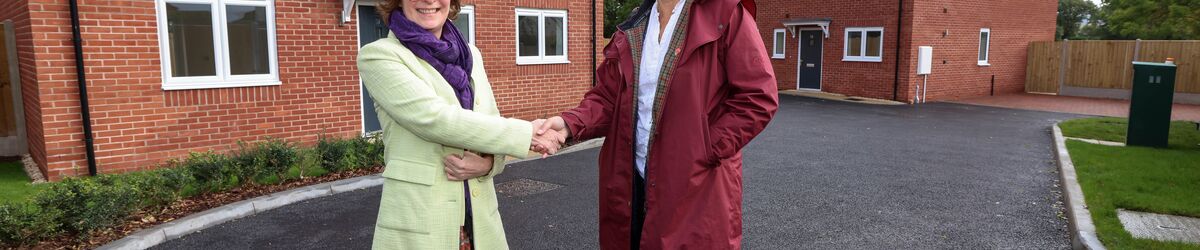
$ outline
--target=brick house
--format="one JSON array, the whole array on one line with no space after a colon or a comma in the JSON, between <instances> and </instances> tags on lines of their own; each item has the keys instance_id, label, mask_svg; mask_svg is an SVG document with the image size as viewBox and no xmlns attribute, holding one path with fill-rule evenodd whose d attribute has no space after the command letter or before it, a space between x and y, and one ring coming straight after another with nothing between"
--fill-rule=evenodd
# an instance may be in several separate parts
<instances>
[{"instance_id":1,"label":"brick house","mask_svg":"<svg viewBox=\"0 0 1200 250\"><path fill-rule=\"evenodd\" d=\"M190 152L231 149L239 140L252 141L270 137L305 143L314 143L318 135L355 136L379 129L369 98L364 98L355 64L358 47L387 34L374 11L375 0L86 0L77 4L86 99L81 99L73 37L72 12L68 0L11 0L0 2L0 21L5 21L10 59L15 59L14 73L19 79L19 110L23 115L24 141L32 158L51 181L90 173L83 115L89 115L96 173L113 173L145 169L169 159L184 157ZM481 51L503 115L525 119L541 118L575 105L590 86L599 44L594 44L602 35L604 2L588 0L463 0L464 12L455 22Z\"/></svg>"},{"instance_id":2,"label":"brick house","mask_svg":"<svg viewBox=\"0 0 1200 250\"><path fill-rule=\"evenodd\" d=\"M1046 0L996 1L910 0L878 1L758 0L758 24L772 58L780 89L808 89L857 96L913 102L916 85L923 82L925 76L917 76L918 46L933 46L932 70L928 77L927 100L944 100L1024 91L1027 47L1031 41L1053 41L1056 27L1057 1Z\"/></svg>"}]
</instances>

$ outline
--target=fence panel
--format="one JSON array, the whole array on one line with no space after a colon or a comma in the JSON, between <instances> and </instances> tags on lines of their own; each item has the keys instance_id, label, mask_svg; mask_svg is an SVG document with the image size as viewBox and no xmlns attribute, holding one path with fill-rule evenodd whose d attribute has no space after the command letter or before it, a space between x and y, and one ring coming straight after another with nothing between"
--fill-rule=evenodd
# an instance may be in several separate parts
<instances>
[{"instance_id":1,"label":"fence panel","mask_svg":"<svg viewBox=\"0 0 1200 250\"><path fill-rule=\"evenodd\" d=\"M1035 93L1058 93L1061 69L1062 42L1032 42L1028 49L1028 55L1026 87L1026 92Z\"/></svg>"},{"instance_id":2,"label":"fence panel","mask_svg":"<svg viewBox=\"0 0 1200 250\"><path fill-rule=\"evenodd\" d=\"M1067 73L1064 81L1065 85L1079 87L1119 89L1131 89L1132 64L1135 45L1136 41L1069 41L1067 57Z\"/></svg>"},{"instance_id":3,"label":"fence panel","mask_svg":"<svg viewBox=\"0 0 1200 250\"><path fill-rule=\"evenodd\" d=\"M1169 58L1174 58L1177 65L1176 90L1177 93L1200 93L1200 41L1143 41L1139 53L1138 61L1158 62L1162 62Z\"/></svg>"},{"instance_id":4,"label":"fence panel","mask_svg":"<svg viewBox=\"0 0 1200 250\"><path fill-rule=\"evenodd\" d=\"M1098 40L1094 41L1046 42L1031 42L1028 51L1027 78L1026 92L1059 93L1059 80L1064 86L1109 89L1131 89L1132 81L1132 61L1162 62L1169 58L1174 58L1178 68L1176 83L1176 92L1200 94L1200 41L1140 41L1105 41Z\"/></svg>"},{"instance_id":5,"label":"fence panel","mask_svg":"<svg viewBox=\"0 0 1200 250\"><path fill-rule=\"evenodd\" d=\"M0 27L0 137L5 137L17 135L16 131L15 116L15 106L13 103L12 85L17 83L12 83L9 70L8 59L8 52L5 33Z\"/></svg>"}]
</instances>

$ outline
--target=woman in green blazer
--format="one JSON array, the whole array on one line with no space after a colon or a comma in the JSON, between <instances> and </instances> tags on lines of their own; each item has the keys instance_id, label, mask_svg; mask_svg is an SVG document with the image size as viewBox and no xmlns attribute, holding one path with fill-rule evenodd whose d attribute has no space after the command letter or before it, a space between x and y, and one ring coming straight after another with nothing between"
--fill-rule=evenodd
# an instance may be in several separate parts
<instances>
[{"instance_id":1,"label":"woman in green blazer","mask_svg":"<svg viewBox=\"0 0 1200 250\"><path fill-rule=\"evenodd\" d=\"M479 51L466 43L448 18L455 16L460 8L459 0L384 0L378 10L391 31L388 37L364 46L357 57L361 79L375 103L383 130L386 166L382 175L385 179L373 244L375 249L462 249L466 246L482 249L508 249L498 208L492 177L503 171L504 155L523 157L532 149L545 153L554 153L565 138L561 135L535 136L531 122L500 117Z\"/></svg>"}]
</instances>

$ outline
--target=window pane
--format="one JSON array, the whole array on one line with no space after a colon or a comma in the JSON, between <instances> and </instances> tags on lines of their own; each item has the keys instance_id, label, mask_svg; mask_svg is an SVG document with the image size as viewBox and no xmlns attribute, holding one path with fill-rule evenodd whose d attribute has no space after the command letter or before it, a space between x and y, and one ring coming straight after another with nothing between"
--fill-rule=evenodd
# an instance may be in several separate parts
<instances>
[{"instance_id":1,"label":"window pane","mask_svg":"<svg viewBox=\"0 0 1200 250\"><path fill-rule=\"evenodd\" d=\"M783 54L784 52L785 35L783 33L777 32L775 34L775 43L774 54Z\"/></svg>"},{"instance_id":2,"label":"window pane","mask_svg":"<svg viewBox=\"0 0 1200 250\"><path fill-rule=\"evenodd\" d=\"M519 16L518 21L518 56L539 56L538 47L538 16Z\"/></svg>"},{"instance_id":3,"label":"window pane","mask_svg":"<svg viewBox=\"0 0 1200 250\"><path fill-rule=\"evenodd\" d=\"M546 17L545 20L545 56L560 56L565 55L565 37L562 17Z\"/></svg>"},{"instance_id":4,"label":"window pane","mask_svg":"<svg viewBox=\"0 0 1200 250\"><path fill-rule=\"evenodd\" d=\"M172 76L177 77L200 76L215 76L215 50L213 42L212 12L210 4L194 4L166 3L167 15L167 25Z\"/></svg>"},{"instance_id":5,"label":"window pane","mask_svg":"<svg viewBox=\"0 0 1200 250\"><path fill-rule=\"evenodd\" d=\"M465 12L461 12L453 22L454 25L459 31L464 40L469 43L473 43L473 37L472 37L474 33L472 29L471 23L472 19L472 13Z\"/></svg>"},{"instance_id":6,"label":"window pane","mask_svg":"<svg viewBox=\"0 0 1200 250\"><path fill-rule=\"evenodd\" d=\"M269 44L265 7L242 6L226 5L228 28L229 52L231 74L236 75L259 74L269 74Z\"/></svg>"},{"instance_id":7,"label":"window pane","mask_svg":"<svg viewBox=\"0 0 1200 250\"><path fill-rule=\"evenodd\" d=\"M979 57L978 61L987 61L988 52L989 46L989 40L990 32L981 32L980 37Z\"/></svg>"},{"instance_id":8,"label":"window pane","mask_svg":"<svg viewBox=\"0 0 1200 250\"><path fill-rule=\"evenodd\" d=\"M881 53L882 35L882 31L868 31L867 34L867 39L866 56L871 57L880 57Z\"/></svg>"},{"instance_id":9,"label":"window pane","mask_svg":"<svg viewBox=\"0 0 1200 250\"><path fill-rule=\"evenodd\" d=\"M853 31L849 33L849 37L847 43L848 48L849 46L848 52L848 56L862 56L862 32Z\"/></svg>"}]
</instances>

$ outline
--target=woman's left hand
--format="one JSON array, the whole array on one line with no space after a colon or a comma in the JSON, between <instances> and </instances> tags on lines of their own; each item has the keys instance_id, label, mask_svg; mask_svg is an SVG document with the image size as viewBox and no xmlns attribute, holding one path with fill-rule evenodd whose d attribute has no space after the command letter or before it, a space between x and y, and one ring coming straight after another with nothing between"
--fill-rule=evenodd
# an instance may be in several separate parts
<instances>
[{"instance_id":1,"label":"woman's left hand","mask_svg":"<svg viewBox=\"0 0 1200 250\"><path fill-rule=\"evenodd\" d=\"M453 181L461 181L475 178L486 175L491 171L494 161L493 155L481 156L471 152L464 152L462 156L453 154L447 155L444 159L444 167L449 179Z\"/></svg>"}]
</instances>

